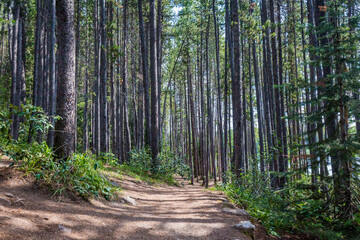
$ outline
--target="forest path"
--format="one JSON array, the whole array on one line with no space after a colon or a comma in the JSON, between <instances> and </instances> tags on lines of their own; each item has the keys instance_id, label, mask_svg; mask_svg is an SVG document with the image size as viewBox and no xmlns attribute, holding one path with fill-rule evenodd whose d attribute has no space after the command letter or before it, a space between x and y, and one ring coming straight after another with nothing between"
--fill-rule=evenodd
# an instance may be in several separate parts
<instances>
[{"instance_id":1,"label":"forest path","mask_svg":"<svg viewBox=\"0 0 360 240\"><path fill-rule=\"evenodd\" d=\"M227 214L222 211L224 196L219 192L205 190L200 184L191 185L185 182L183 187L163 185L156 186L147 184L125 175L120 179L111 177L111 180L120 184L124 194L136 200L136 206L129 205L116 202L109 202L93 200L89 203L82 200L61 199L60 201L50 197L46 191L37 189L33 182L21 178L22 174L7 167L0 166L0 239L127 239L131 240L142 239L217 239L221 240L230 239L253 239L231 226L242 220L249 220L245 217ZM256 224L255 239L270 239L261 225ZM5 193L10 193L15 197L9 198ZM18 198L23 200L17 202Z\"/></svg>"}]
</instances>

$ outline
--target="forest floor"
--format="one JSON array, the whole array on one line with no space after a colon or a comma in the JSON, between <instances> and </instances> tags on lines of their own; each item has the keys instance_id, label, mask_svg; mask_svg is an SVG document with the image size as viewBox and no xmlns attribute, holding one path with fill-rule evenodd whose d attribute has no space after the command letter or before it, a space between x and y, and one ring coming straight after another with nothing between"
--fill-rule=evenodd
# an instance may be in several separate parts
<instances>
[{"instance_id":1,"label":"forest floor","mask_svg":"<svg viewBox=\"0 0 360 240\"><path fill-rule=\"evenodd\" d=\"M119 177L108 177L114 182L120 185L122 189L121 193L136 200L135 206L122 203L118 201L93 200L89 201L78 199L51 197L47 191L38 187L30 177L24 177L24 173L8 167L10 162L6 161L0 162L0 239L129 239L133 240L140 239L158 240L163 239L217 239L222 240L229 239L274 239L267 234L264 227L255 222L256 229L254 238L231 226L241 221L250 219L246 216L239 216L223 212L226 200L221 192L206 190L198 183L191 185L186 181L180 180L180 187L160 184L152 185L135 179L126 175Z\"/></svg>"}]
</instances>

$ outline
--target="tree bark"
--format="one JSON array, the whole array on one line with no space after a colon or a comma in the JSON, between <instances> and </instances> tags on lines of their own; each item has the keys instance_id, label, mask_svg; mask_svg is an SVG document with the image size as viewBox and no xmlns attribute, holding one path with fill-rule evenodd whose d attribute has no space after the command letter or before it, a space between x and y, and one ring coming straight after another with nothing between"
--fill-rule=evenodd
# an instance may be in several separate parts
<instances>
[{"instance_id":1,"label":"tree bark","mask_svg":"<svg viewBox=\"0 0 360 240\"><path fill-rule=\"evenodd\" d=\"M155 15L155 0L150 0L150 59L150 65L151 87L151 148L152 154L153 164L152 168L155 173L158 167L158 158L159 148L158 135L159 137L158 130L159 126L158 121L158 113L159 115L158 106L158 93L157 70L157 61L156 38Z\"/></svg>"},{"instance_id":2,"label":"tree bark","mask_svg":"<svg viewBox=\"0 0 360 240\"><path fill-rule=\"evenodd\" d=\"M242 105L242 100L241 96L242 88L240 72L240 39L239 18L238 14L239 8L239 4L237 0L230 0L231 18L232 24L231 28L232 32L233 58L233 69L234 67L232 78L232 91L233 113L233 135L234 146L233 157L235 165L235 173L238 178L244 170L244 165L242 153L242 113L241 109Z\"/></svg>"},{"instance_id":3,"label":"tree bark","mask_svg":"<svg viewBox=\"0 0 360 240\"><path fill-rule=\"evenodd\" d=\"M100 61L100 118L100 151L105 153L108 152L108 146L109 148L108 139L108 113L107 106L108 108L107 101L107 63L106 50L107 48L106 31L105 27L106 23L106 13L105 15L106 9L105 0L100 0L100 56L101 54Z\"/></svg>"},{"instance_id":4,"label":"tree bark","mask_svg":"<svg viewBox=\"0 0 360 240\"><path fill-rule=\"evenodd\" d=\"M57 114L62 118L56 122L54 144L55 153L58 159L65 159L71 156L74 152L75 131L76 127L75 120L75 74L75 44L74 21L74 0L57 0L57 14L58 46L58 59L57 63L58 75L57 102L56 109Z\"/></svg>"},{"instance_id":5,"label":"tree bark","mask_svg":"<svg viewBox=\"0 0 360 240\"><path fill-rule=\"evenodd\" d=\"M55 123L54 119L56 112L56 70L55 66L56 62L55 50L56 36L55 28L56 24L56 2L55 0L51 0L50 21L50 46L49 45L50 51L50 57L49 55L50 61L50 69L49 73L50 81L50 105L49 114L51 117L51 123L54 127ZM54 133L53 129L50 129L48 135L48 140L47 142L49 147L52 148L54 144Z\"/></svg>"},{"instance_id":6,"label":"tree bark","mask_svg":"<svg viewBox=\"0 0 360 240\"><path fill-rule=\"evenodd\" d=\"M220 67L220 55L219 34L219 28L217 22L217 16L216 18L217 9L215 6L215 0L213 0L213 15L214 21L215 35L216 55L216 67L217 81L218 99L218 103L217 101L218 106L217 111L218 111L219 119L219 124L218 122L220 139L219 138L220 144L220 159L222 171L223 175L225 172L225 168L223 167L227 164L225 164L225 153L224 148L223 129L222 113L221 98L221 85L220 80L221 82Z\"/></svg>"},{"instance_id":7,"label":"tree bark","mask_svg":"<svg viewBox=\"0 0 360 240\"><path fill-rule=\"evenodd\" d=\"M123 0L123 10L124 8L123 17L123 58L122 67L123 65L122 74L122 97L123 111L124 135L124 158L123 160L127 161L128 159L128 153L130 152L131 144L131 140L129 124L128 113L127 89L127 84L128 80L127 73L127 6L128 8L127 0Z\"/></svg>"},{"instance_id":8,"label":"tree bark","mask_svg":"<svg viewBox=\"0 0 360 240\"><path fill-rule=\"evenodd\" d=\"M145 33L144 29L144 25L142 9L142 0L138 0L139 26L139 32L141 44L142 66L143 81L144 95L144 99L145 121L145 144L146 146L150 146L151 142L150 123L150 108L149 87L148 73L147 56L147 49Z\"/></svg>"}]
</instances>

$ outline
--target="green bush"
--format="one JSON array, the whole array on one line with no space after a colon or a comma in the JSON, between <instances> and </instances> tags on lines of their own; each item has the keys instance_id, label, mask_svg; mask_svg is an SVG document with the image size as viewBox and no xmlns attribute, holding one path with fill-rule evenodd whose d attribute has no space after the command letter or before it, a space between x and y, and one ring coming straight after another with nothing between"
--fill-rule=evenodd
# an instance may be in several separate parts
<instances>
[{"instance_id":1,"label":"green bush","mask_svg":"<svg viewBox=\"0 0 360 240\"><path fill-rule=\"evenodd\" d=\"M168 148L164 148L160 153L158 157L159 162L159 166L156 173L152 173L152 159L150 150L148 148L144 148L139 150L131 150L130 155L129 161L126 162L120 167L124 170L132 172L136 174L142 178L146 180L147 177L151 177L152 179L157 180L171 184L176 184L174 177L174 175L179 175L184 178L189 179L190 175L190 170L189 166L185 162L185 158L177 156Z\"/></svg>"},{"instance_id":2,"label":"green bush","mask_svg":"<svg viewBox=\"0 0 360 240\"><path fill-rule=\"evenodd\" d=\"M111 197L116 189L100 172L104 162L107 163L114 160L113 156L109 154L102 155L98 158L89 152L85 154L74 154L71 158L61 161L54 159L53 151L43 142L39 143L34 141L28 144L28 134L32 136L38 133L46 133L52 126L49 118L41 108L29 105L25 105L20 108L13 108L13 113L17 114L23 118L20 128L20 138L16 141L10 138L9 132L11 121L11 114L6 111L0 111L0 118L0 150L17 164L19 169L23 170L26 174L33 175L39 183L49 187L53 194L73 193L86 199L92 197L103 196L106 200Z\"/></svg>"},{"instance_id":3,"label":"green bush","mask_svg":"<svg viewBox=\"0 0 360 240\"><path fill-rule=\"evenodd\" d=\"M315 199L312 191L300 187L307 181L312 181L304 176L302 180L296 181L281 190L273 190L265 181L254 184L252 181L253 177L251 174L245 174L242 178L242 183L235 181L231 181L226 184L216 187L222 191L238 206L246 209L254 217L260 220L270 234L278 236L278 232L284 231L291 232L300 232L307 235L314 236L318 239L357 239L353 237L360 235L360 225L357 219L346 222L338 222L328 209L329 203L321 198ZM232 173L228 173L228 178L235 179ZM261 176L256 179L265 179L265 176Z\"/></svg>"},{"instance_id":4,"label":"green bush","mask_svg":"<svg viewBox=\"0 0 360 240\"><path fill-rule=\"evenodd\" d=\"M13 160L19 164L18 168L26 173L26 174L33 175L39 183L48 187L52 191L54 195L61 195L65 193L72 193L86 199L101 196L109 200L116 190L108 180L107 178L100 173L100 169L103 167L103 163L93 155L89 153L85 154L74 154L72 157L65 161L58 161L53 158L53 153L50 148L48 148L45 142L38 144L36 141L31 144L9 144L5 152Z\"/></svg>"}]
</instances>

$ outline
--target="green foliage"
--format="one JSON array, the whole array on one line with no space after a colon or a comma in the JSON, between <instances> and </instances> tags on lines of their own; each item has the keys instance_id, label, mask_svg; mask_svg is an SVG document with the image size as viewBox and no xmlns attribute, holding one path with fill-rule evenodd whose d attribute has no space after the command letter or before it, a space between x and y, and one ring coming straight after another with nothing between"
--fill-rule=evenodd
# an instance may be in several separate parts
<instances>
[{"instance_id":1,"label":"green foliage","mask_svg":"<svg viewBox=\"0 0 360 240\"><path fill-rule=\"evenodd\" d=\"M33 175L39 183L48 187L52 191L54 195L58 194L71 193L87 199L91 197L96 197L101 196L108 200L116 190L111 184L106 177L101 174L100 171L103 167L102 161L95 156L89 153L85 154L74 154L73 157L65 161L58 161L54 159L52 150L47 146L45 142L41 143L33 142L32 144L20 143L14 143L7 145L5 149L2 149L10 158L19 164L19 169L24 171L26 174Z\"/></svg>"},{"instance_id":2,"label":"green foliage","mask_svg":"<svg viewBox=\"0 0 360 240\"><path fill-rule=\"evenodd\" d=\"M177 184L174 178L174 175L180 175L181 177L189 179L190 175L190 170L189 166L185 162L185 158L177 156L168 148L164 148L158 157L160 163L158 169L156 173L152 174L152 162L151 153L149 149L144 148L139 150L132 150L130 153L130 157L128 162L124 163L121 167L123 171L134 173L141 179L145 181L149 181L164 182L173 185Z\"/></svg>"},{"instance_id":3,"label":"green foliage","mask_svg":"<svg viewBox=\"0 0 360 240\"><path fill-rule=\"evenodd\" d=\"M41 107L37 107L30 104L25 105L21 105L21 107L11 106L11 112L7 109L0 111L0 131L2 138L11 140L10 134L11 118L12 114L18 115L21 119L19 134L20 138L19 136L18 142L27 142L29 136L33 136L37 133L41 134L45 134L49 129L53 128L50 118L44 111ZM55 121L60 118L55 116L54 119Z\"/></svg>"},{"instance_id":4,"label":"green foliage","mask_svg":"<svg viewBox=\"0 0 360 240\"><path fill-rule=\"evenodd\" d=\"M14 113L22 117L23 121L20 128L21 136L17 141L10 139L9 134L11 113L4 111L0 111L0 151L16 162L20 170L22 170L27 174L34 176L39 183L49 187L54 194L72 193L86 199L92 197L101 196L108 200L116 190L111 184L106 177L100 173L104 163L114 162L114 157L110 154L103 155L98 158L90 153L82 154L75 154L70 158L64 161L59 161L54 158L53 151L43 142L39 143L34 141L29 144L27 141L27 133L33 135L36 133L45 133L51 126L50 119L41 108L26 105L19 108L13 108Z\"/></svg>"},{"instance_id":5,"label":"green foliage","mask_svg":"<svg viewBox=\"0 0 360 240\"><path fill-rule=\"evenodd\" d=\"M300 180L294 180L292 184L281 190L274 190L268 185L266 180L259 182L266 176L259 176L254 184L254 177L250 174L245 174L241 181L246 184L240 184L236 181L216 187L222 191L238 206L246 209L254 217L260 220L270 234L277 236L282 231L302 233L311 236L315 236L319 239L353 239L360 234L360 225L356 219L345 222L339 221L331 215L328 202L321 198L315 197L314 192L310 189L300 187L303 186L308 186L311 180L304 175ZM230 179L236 179L232 173L228 173Z\"/></svg>"},{"instance_id":6,"label":"green foliage","mask_svg":"<svg viewBox=\"0 0 360 240\"><path fill-rule=\"evenodd\" d=\"M0 133L2 138L8 138L8 136L10 129L10 122L11 116L8 111L4 110L0 110Z\"/></svg>"}]
</instances>

